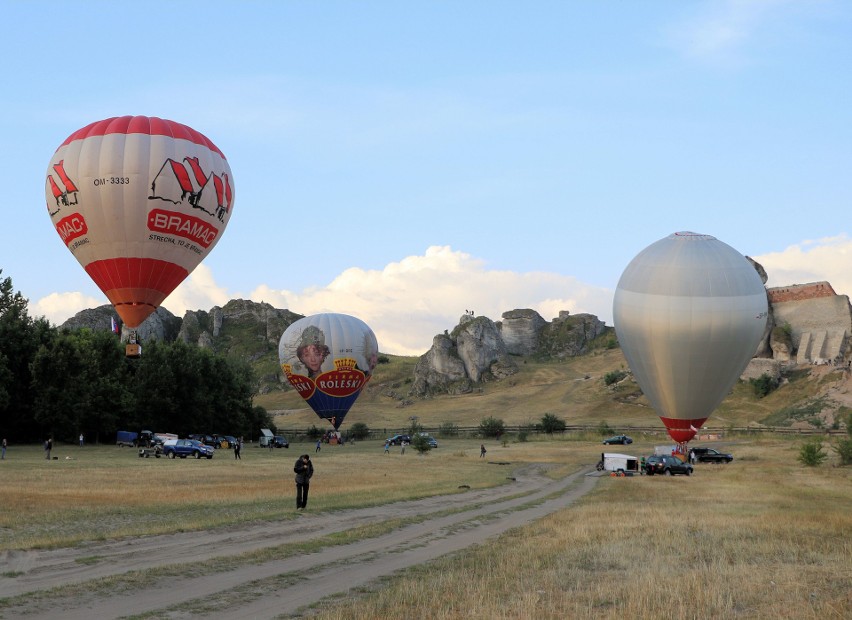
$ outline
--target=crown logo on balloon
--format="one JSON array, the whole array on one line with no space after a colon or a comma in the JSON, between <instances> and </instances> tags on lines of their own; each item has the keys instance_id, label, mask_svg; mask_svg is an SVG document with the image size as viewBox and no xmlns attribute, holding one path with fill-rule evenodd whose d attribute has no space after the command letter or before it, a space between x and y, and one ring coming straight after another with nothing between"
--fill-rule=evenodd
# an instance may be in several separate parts
<instances>
[{"instance_id":1,"label":"crown logo on balloon","mask_svg":"<svg viewBox=\"0 0 852 620\"><path fill-rule=\"evenodd\" d=\"M357 363L355 359L351 358L338 358L334 360L335 369L339 371L353 371Z\"/></svg>"},{"instance_id":2,"label":"crown logo on balloon","mask_svg":"<svg viewBox=\"0 0 852 620\"><path fill-rule=\"evenodd\" d=\"M279 366L281 366L282 370L285 374L285 375L289 377L292 373L292 368L291 364L287 363L283 363Z\"/></svg>"}]
</instances>

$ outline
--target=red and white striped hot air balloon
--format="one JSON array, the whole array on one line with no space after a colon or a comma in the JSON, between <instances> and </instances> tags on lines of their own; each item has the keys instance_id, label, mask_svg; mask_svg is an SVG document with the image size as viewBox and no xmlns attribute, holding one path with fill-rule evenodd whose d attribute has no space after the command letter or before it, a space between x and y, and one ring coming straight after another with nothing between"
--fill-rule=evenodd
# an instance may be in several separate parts
<instances>
[{"instance_id":1,"label":"red and white striped hot air balloon","mask_svg":"<svg viewBox=\"0 0 852 620\"><path fill-rule=\"evenodd\" d=\"M233 178L226 157L207 137L186 125L155 117L125 116L97 121L71 134L58 148L48 166L46 184L47 209L59 236L103 292L130 329L140 325L210 252L221 237L232 213L234 193Z\"/></svg>"}]
</instances>

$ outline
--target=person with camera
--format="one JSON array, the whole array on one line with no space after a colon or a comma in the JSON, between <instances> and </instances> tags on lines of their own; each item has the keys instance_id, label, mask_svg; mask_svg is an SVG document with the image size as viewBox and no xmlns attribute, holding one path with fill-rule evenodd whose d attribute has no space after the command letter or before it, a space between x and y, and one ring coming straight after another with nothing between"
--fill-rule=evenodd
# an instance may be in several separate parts
<instances>
[{"instance_id":1,"label":"person with camera","mask_svg":"<svg viewBox=\"0 0 852 620\"><path fill-rule=\"evenodd\" d=\"M313 475L314 471L313 465L308 454L303 454L296 462L294 467L296 488L297 489L296 500L296 509L304 509L307 503L310 484L310 480Z\"/></svg>"}]
</instances>

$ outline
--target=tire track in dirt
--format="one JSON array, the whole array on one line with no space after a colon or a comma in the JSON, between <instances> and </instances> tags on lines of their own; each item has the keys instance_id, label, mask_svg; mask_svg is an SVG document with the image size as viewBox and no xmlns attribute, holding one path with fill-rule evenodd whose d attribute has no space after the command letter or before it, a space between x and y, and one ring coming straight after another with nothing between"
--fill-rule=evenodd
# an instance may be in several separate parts
<instances>
[{"instance_id":1,"label":"tire track in dirt","mask_svg":"<svg viewBox=\"0 0 852 620\"><path fill-rule=\"evenodd\" d=\"M513 483L489 489L335 513L303 514L292 520L216 530L90 544L70 549L21 553L11 560L24 574L0 581L0 597L42 592L56 586L79 583L136 570L152 569L181 562L195 563L238 554L294 540L305 541L366 524L417 516L426 520L396 529L386 534L347 545L329 547L313 553L239 567L229 571L195 577L173 578L146 588L111 595L79 596L72 601L50 597L13 607L0 606L4 618L25 614L30 618L53 618L59 613L66 620L115 617L154 612L161 618L205 617L202 611L181 612L193 602L248 587L263 594L254 598L235 593L235 600L246 599L227 608L229 618L272 618L374 580L394 572L482 542L509 529L520 526L565 507L592 488L596 480L581 471L556 481L544 477L539 466L528 466L516 472ZM80 565L80 557L98 558L94 565ZM448 515L442 513L449 509L459 511ZM211 617L222 613L219 608Z\"/></svg>"}]
</instances>

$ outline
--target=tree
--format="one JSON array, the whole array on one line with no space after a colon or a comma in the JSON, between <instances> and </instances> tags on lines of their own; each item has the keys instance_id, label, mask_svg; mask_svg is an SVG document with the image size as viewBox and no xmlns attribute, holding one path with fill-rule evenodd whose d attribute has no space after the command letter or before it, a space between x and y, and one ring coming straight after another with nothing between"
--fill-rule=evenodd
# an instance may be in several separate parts
<instances>
[{"instance_id":1,"label":"tree","mask_svg":"<svg viewBox=\"0 0 852 620\"><path fill-rule=\"evenodd\" d=\"M34 417L31 364L40 346L49 342L57 332L45 318L33 319L28 315L28 300L18 292L14 292L11 278L0 279L0 423L4 428L4 434L10 438L19 441L29 441L42 438L43 433Z\"/></svg>"},{"instance_id":2,"label":"tree","mask_svg":"<svg viewBox=\"0 0 852 620\"><path fill-rule=\"evenodd\" d=\"M828 456L823 447L822 442L819 438L815 438L801 445L798 459L801 463L807 466L819 466Z\"/></svg>"},{"instance_id":3,"label":"tree","mask_svg":"<svg viewBox=\"0 0 852 620\"><path fill-rule=\"evenodd\" d=\"M370 432L368 427L365 423L361 422L357 422L350 427L349 432L351 436L358 440L363 440L368 438Z\"/></svg>"},{"instance_id":4,"label":"tree","mask_svg":"<svg viewBox=\"0 0 852 620\"><path fill-rule=\"evenodd\" d=\"M479 433L485 437L498 437L504 433L505 433L505 424L503 420L492 417L488 417L480 422L479 427Z\"/></svg>"},{"instance_id":5,"label":"tree","mask_svg":"<svg viewBox=\"0 0 852 620\"><path fill-rule=\"evenodd\" d=\"M411 446L420 454L428 453L432 448L429 437L419 432L411 435Z\"/></svg>"},{"instance_id":6,"label":"tree","mask_svg":"<svg viewBox=\"0 0 852 620\"><path fill-rule=\"evenodd\" d=\"M541 421L541 429L547 434L552 434L557 432L561 433L565 431L566 427L565 421L554 415L549 413L544 415Z\"/></svg>"}]
</instances>

